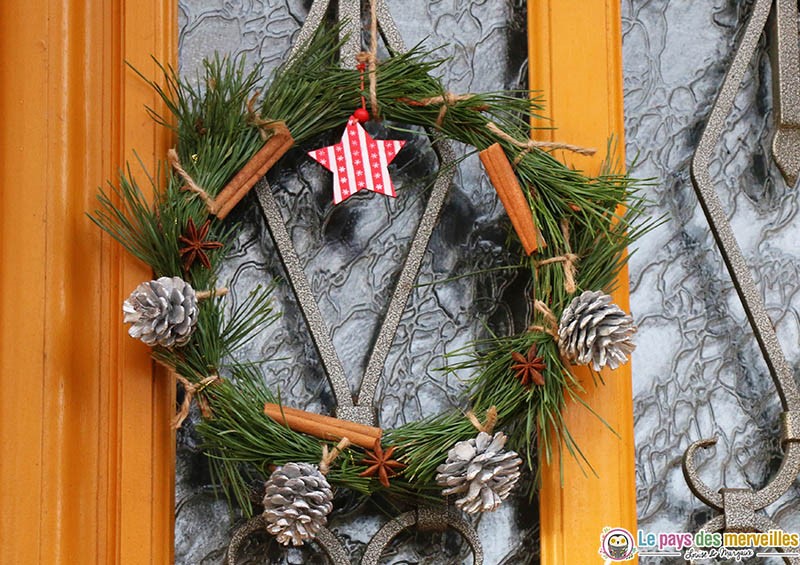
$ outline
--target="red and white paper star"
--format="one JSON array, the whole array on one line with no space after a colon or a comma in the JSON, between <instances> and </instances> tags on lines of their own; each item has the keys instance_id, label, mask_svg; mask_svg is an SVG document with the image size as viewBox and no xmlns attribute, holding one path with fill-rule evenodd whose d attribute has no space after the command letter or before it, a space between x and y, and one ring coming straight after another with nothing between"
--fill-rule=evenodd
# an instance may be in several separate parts
<instances>
[{"instance_id":1,"label":"red and white paper star","mask_svg":"<svg viewBox=\"0 0 800 565\"><path fill-rule=\"evenodd\" d=\"M359 191L364 189L395 197L396 193L388 172L388 166L406 142L399 140L375 140L364 129L354 115L348 121L345 131L339 143L308 152L308 155L333 173L334 204L338 204Z\"/></svg>"}]
</instances>

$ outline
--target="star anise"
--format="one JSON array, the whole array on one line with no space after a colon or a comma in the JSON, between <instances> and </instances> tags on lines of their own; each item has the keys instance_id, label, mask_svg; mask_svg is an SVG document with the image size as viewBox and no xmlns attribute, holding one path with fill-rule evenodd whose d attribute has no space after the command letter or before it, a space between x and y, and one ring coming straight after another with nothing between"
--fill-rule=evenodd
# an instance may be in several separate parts
<instances>
[{"instance_id":1,"label":"star anise","mask_svg":"<svg viewBox=\"0 0 800 565\"><path fill-rule=\"evenodd\" d=\"M207 129L204 125L204 123L201 117L198 117L195 122L194 127L195 131L201 136L202 136L206 135L208 130Z\"/></svg>"},{"instance_id":2,"label":"star anise","mask_svg":"<svg viewBox=\"0 0 800 565\"><path fill-rule=\"evenodd\" d=\"M541 386L545 384L544 378L542 372L546 367L543 357L537 357L537 349L536 344L532 344L525 357L520 352L512 352L511 354L515 363L511 366L516 378L519 379L522 385L529 388L532 383Z\"/></svg>"},{"instance_id":3,"label":"star anise","mask_svg":"<svg viewBox=\"0 0 800 565\"><path fill-rule=\"evenodd\" d=\"M390 447L384 452L379 439L377 439L373 447L373 451L368 451L366 457L360 462L370 466L358 476L365 477L373 477L377 475L382 485L387 488L390 486L389 479L397 475L397 471L407 466L391 458L396 448L395 446Z\"/></svg>"},{"instance_id":4,"label":"star anise","mask_svg":"<svg viewBox=\"0 0 800 565\"><path fill-rule=\"evenodd\" d=\"M211 220L206 220L202 227L198 230L194 223L191 217L187 224L185 234L179 237L179 241L187 246L178 249L183 259L185 271L189 271L196 259L207 269L211 269L211 264L206 252L207 250L216 249L223 247L222 242L210 241L205 241L210 230Z\"/></svg>"}]
</instances>

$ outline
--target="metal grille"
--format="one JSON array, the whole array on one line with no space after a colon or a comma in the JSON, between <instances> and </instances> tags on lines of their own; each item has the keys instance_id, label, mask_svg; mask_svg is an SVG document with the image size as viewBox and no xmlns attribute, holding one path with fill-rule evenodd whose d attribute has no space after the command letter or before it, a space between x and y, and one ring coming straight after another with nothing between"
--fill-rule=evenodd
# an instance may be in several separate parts
<instances>
[{"instance_id":1,"label":"metal grille","mask_svg":"<svg viewBox=\"0 0 800 565\"><path fill-rule=\"evenodd\" d=\"M391 427L432 414L458 402L462 383L433 371L447 363L444 356L483 335L483 319L502 332L524 312L514 301L522 302L521 283L506 276L484 274L431 284L442 279L483 271L503 258L504 213L474 157L461 164L427 252L423 256L420 278L403 313L376 394L381 426ZM271 179L272 192L330 333L351 390L356 390L367 365L369 350L429 194L424 188L438 164L426 140L417 136L395 161L399 199L356 199L334 209L330 204L329 177L301 156L285 160L281 172ZM454 57L445 72L451 90L464 92L518 87L525 82L525 13L517 4L504 2L403 2L401 11L390 1L399 30L409 46L427 37L428 46L448 45L439 55ZM308 4L289 2L223 3L181 2L180 70L189 77L200 60L215 49L263 58L274 66L288 53L292 37L307 16ZM336 404L300 311L287 285L283 284L276 297L284 314L282 320L240 354L245 359L267 359L263 369L270 383L297 407L328 413ZM215 502L208 489L209 479L190 430L179 437L178 506L176 521L176 562L188 563L220 562L233 526L223 502ZM231 281L233 302L246 294L248 288L278 276L287 279L254 198L237 211L244 228L221 277ZM525 500L484 518L478 524L487 563L536 563L537 519ZM469 562L470 548L453 530L443 534L408 534L383 554L388 563L438 563ZM367 541L388 518L378 511L340 501L330 526L355 560L365 552ZM268 540L252 537L244 549L250 562L289 563L325 562L314 551L282 550Z\"/></svg>"},{"instance_id":2,"label":"metal grille","mask_svg":"<svg viewBox=\"0 0 800 565\"><path fill-rule=\"evenodd\" d=\"M782 461L780 400L712 234L692 191L689 164L696 149L700 158L695 167L700 190L716 189L720 201L707 203L732 264L742 264L725 232L726 216L756 283L748 289L746 268L736 274L756 322L767 323L758 309L759 295L766 297L766 311L777 327L777 336L790 362L784 369L775 343L766 335L775 375L783 378L791 409L793 369L797 364L800 311L797 240L797 190L784 181L770 148L776 128L772 111L772 74L767 49L776 36L744 31L751 13L762 27L772 2L657 3L624 1L624 39L626 122L630 155L640 154L639 176L656 176L654 213L666 213L669 223L646 239L632 264L632 306L642 329L634 362L638 503L641 528L651 531L695 531L718 513L693 498L680 474L680 455L697 439L720 436L713 457L698 457L697 475L714 491L723 486L760 490L775 476ZM797 531L799 521L796 486L766 509L785 530ZM729 116L709 120L716 95L722 86L724 75L732 66L743 72L743 83L718 101L716 113L726 109L718 104L732 103ZM745 508L749 495L730 490L726 525L730 528L762 527L750 519L747 527L733 507ZM736 66L734 54L751 40L756 53ZM709 121L711 125L701 142L701 134ZM795 473L787 468L790 485ZM761 337L771 332L765 324Z\"/></svg>"}]
</instances>

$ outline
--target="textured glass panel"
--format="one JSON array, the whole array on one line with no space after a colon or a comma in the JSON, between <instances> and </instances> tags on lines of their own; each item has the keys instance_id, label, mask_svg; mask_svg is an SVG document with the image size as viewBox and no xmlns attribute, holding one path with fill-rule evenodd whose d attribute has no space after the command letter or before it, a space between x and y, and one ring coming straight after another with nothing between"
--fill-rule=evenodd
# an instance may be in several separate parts
<instances>
[{"instance_id":1,"label":"textured glass panel","mask_svg":"<svg viewBox=\"0 0 800 565\"><path fill-rule=\"evenodd\" d=\"M623 0L625 110L628 156L640 155L636 176L657 178L651 193L653 214L665 214L667 223L644 239L631 264L632 308L641 329L633 361L639 527L652 531L695 530L711 516L710 511L690 494L680 471L680 458L691 441L719 435L720 441L710 456L702 456L701 476L711 487L762 487L775 472L780 462L778 397L692 189L688 166L713 102L731 60L751 4L737 0L715 0L706 2ZM743 251L753 272L790 363L797 368L799 360L800 308L798 190L787 187L772 160L769 147L773 136L771 75L764 37L739 93L711 171ZM796 488L770 509L779 524L791 532L800 528Z\"/></svg>"},{"instance_id":2,"label":"textured glass panel","mask_svg":"<svg viewBox=\"0 0 800 565\"><path fill-rule=\"evenodd\" d=\"M524 317L522 282L506 274L476 274L505 260L506 216L473 154L462 163L422 267L418 287L414 290L389 357L377 400L381 425L388 428L459 405L463 382L435 370L447 364L446 355L485 335L484 322L505 333L516 318ZM284 159L281 171L270 173L273 189L354 391L366 366L367 355L428 194L428 182L438 163L425 138L371 126L372 134L412 140L396 158L392 173L400 196L395 200L372 194L353 197L343 205L332 207L330 174L298 152ZM458 93L524 87L527 71L524 1L388 1L406 45L446 46L436 54L452 59L442 70L450 90ZM214 53L246 53L250 61L263 57L269 71L281 62L311 3L282 0L246 1L184 0L180 1L180 71L191 78L203 57ZM286 283L280 284L275 296L284 317L239 354L245 359L264 360L265 378L291 405L327 413L333 408L333 397L305 328L301 313ZM178 433L176 563L220 563L237 516L230 517L223 501L214 499L207 468L190 425ZM221 275L232 287L231 302L243 299L249 288L284 275L254 197L250 196L231 219L242 222L242 231ZM476 526L485 546L487 563L538 563L538 521L534 506L521 498L478 520ZM408 534L385 555L386 563L471 563L467 546L452 532L444 534ZM356 558L387 516L368 506L355 507L341 498L330 525ZM253 563L309 563L326 561L309 551L282 551L273 541L254 537L245 552ZM339 132L310 145L327 145Z\"/></svg>"}]
</instances>

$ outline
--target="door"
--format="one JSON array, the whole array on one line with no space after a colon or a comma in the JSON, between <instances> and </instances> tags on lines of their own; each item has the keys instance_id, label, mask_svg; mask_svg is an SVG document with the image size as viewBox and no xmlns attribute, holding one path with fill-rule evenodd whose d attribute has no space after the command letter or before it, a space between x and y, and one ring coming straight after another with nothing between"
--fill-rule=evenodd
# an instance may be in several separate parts
<instances>
[{"instance_id":1,"label":"door","mask_svg":"<svg viewBox=\"0 0 800 565\"><path fill-rule=\"evenodd\" d=\"M723 487L761 490L780 474L788 479L762 516L769 516L783 531L796 532L799 524L797 485L792 464L778 471L787 456L779 427L783 411L777 391L712 232L694 193L689 167L726 75L749 33L754 53L744 59L743 81L734 85L733 105L711 155L711 179L756 285L789 366L798 367L797 191L797 182L779 168L772 140L778 130L792 131L791 107L778 111L775 19L778 3L739 2L687 3L676 1L658 3L635 1L623 2L626 125L630 153L640 155L636 175L661 179L652 188L652 215L664 215L666 223L643 240L631 263L632 309L640 324L640 345L634 357L638 508L640 528L646 532L694 532L719 515L690 492L681 468L681 457L692 442L717 436L716 446L697 458L698 477L714 492ZM794 53L797 49L797 2L786 2L789 13L779 15L787 29L794 25ZM797 59L792 70L782 76L786 86L797 80ZM651 557L663 563L684 562L679 556ZM762 23L746 31L750 20Z\"/></svg>"}]
</instances>

